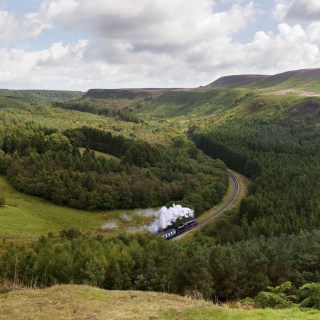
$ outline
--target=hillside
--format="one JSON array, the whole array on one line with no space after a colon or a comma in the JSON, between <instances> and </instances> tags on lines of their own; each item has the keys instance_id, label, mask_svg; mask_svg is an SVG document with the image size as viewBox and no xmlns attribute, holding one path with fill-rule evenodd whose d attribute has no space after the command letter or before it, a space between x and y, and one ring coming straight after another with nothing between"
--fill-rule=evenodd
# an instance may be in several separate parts
<instances>
[{"instance_id":1,"label":"hillside","mask_svg":"<svg viewBox=\"0 0 320 320\"><path fill-rule=\"evenodd\" d=\"M235 75L225 76L220 78L206 86L206 87L211 88L231 88L247 86L251 84L254 84L260 81L262 81L269 78L269 76L265 75L258 75L252 74L254 75Z\"/></svg>"},{"instance_id":2,"label":"hillside","mask_svg":"<svg viewBox=\"0 0 320 320\"><path fill-rule=\"evenodd\" d=\"M303 69L301 70L289 71L271 76L267 78L252 85L252 87L261 88L288 89L297 88L302 89L319 92L320 76L320 69Z\"/></svg>"},{"instance_id":3,"label":"hillside","mask_svg":"<svg viewBox=\"0 0 320 320\"><path fill-rule=\"evenodd\" d=\"M18 90L0 89L0 96L3 96L24 99L29 99L45 101L50 102L61 102L66 101L72 99L76 99L81 97L83 93L80 91L75 91L53 90Z\"/></svg>"},{"instance_id":4,"label":"hillside","mask_svg":"<svg viewBox=\"0 0 320 320\"><path fill-rule=\"evenodd\" d=\"M203 88L226 88L245 87L255 89L271 89L275 90L288 89L303 89L305 90L319 92L320 76L320 69L304 69L298 70L289 71L273 75L237 75L225 76L220 78L206 86Z\"/></svg>"},{"instance_id":5,"label":"hillside","mask_svg":"<svg viewBox=\"0 0 320 320\"><path fill-rule=\"evenodd\" d=\"M222 77L206 86L192 89L90 89L79 101L79 106L72 108L86 112L104 114L104 108L112 115L111 109L122 109L126 112L115 116L137 122L152 118L160 118L164 119L182 117L193 117L193 120L199 120L204 117L219 122L245 116L249 117L256 116L264 118L280 118L295 122L311 121L311 117L317 116L318 109L309 107L311 101L312 106L318 105L317 99L320 91L320 69L307 69L303 70L290 71L270 76L264 75L234 75ZM130 119L130 113L134 118Z\"/></svg>"},{"instance_id":6,"label":"hillside","mask_svg":"<svg viewBox=\"0 0 320 320\"><path fill-rule=\"evenodd\" d=\"M142 98L147 98L151 97L156 96L164 92L176 90L178 89L170 89L152 88L148 88L142 89L144 88L140 89L91 89L87 91L83 98L106 99L125 99L132 100Z\"/></svg>"},{"instance_id":7,"label":"hillside","mask_svg":"<svg viewBox=\"0 0 320 320\"><path fill-rule=\"evenodd\" d=\"M39 319L46 320L56 319L61 320L73 319L100 320L108 319L119 320L143 320L154 319L163 320L167 319L192 320L200 319L205 320L213 319L217 320L250 319L248 320L270 319L274 320L281 319L314 319L320 315L318 311L301 312L297 309L277 310L253 310L229 309L225 307L217 307L208 302L196 300L184 297L162 293L131 291L107 291L87 286L64 285L41 290L27 290L15 291L0 295L0 319L11 320Z\"/></svg>"}]
</instances>

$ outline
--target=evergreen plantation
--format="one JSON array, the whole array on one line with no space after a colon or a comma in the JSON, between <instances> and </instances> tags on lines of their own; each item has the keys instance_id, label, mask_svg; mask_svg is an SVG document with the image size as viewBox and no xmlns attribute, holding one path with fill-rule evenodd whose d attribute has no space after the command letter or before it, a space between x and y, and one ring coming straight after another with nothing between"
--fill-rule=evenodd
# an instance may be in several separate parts
<instances>
[{"instance_id":1,"label":"evergreen plantation","mask_svg":"<svg viewBox=\"0 0 320 320\"><path fill-rule=\"evenodd\" d=\"M225 167L221 161L216 161L205 156L192 145L184 147L169 148L151 146L146 142L129 139L96 129L85 127L60 133L54 130L37 130L24 127L3 126L2 131L2 139L1 148L3 152L0 162L1 173L6 174L9 180L18 190L50 200L57 204L88 210L130 208L144 208L160 206L170 202L179 202L187 206L192 204L198 214L218 203L226 192L227 182ZM90 149L103 152L119 158L119 160L96 156ZM81 155L79 147L86 147L85 152Z\"/></svg>"},{"instance_id":2,"label":"evergreen plantation","mask_svg":"<svg viewBox=\"0 0 320 320\"><path fill-rule=\"evenodd\" d=\"M238 213L229 224L221 223L217 229L215 235L219 241L234 241L256 237L260 235L271 236L285 234L297 233L301 230L313 230L319 228L320 218L320 190L319 186L320 162L320 137L318 131L311 128L306 128L274 122L262 121L243 121L242 123L232 122L218 127L212 131L204 133L194 134L193 138L197 146L207 154L221 159L231 168L238 171L251 178L253 182L250 187L249 193L246 198L242 200Z\"/></svg>"},{"instance_id":3,"label":"evergreen plantation","mask_svg":"<svg viewBox=\"0 0 320 320\"><path fill-rule=\"evenodd\" d=\"M2 277L21 285L34 285L45 287L57 284L88 284L111 290L133 290L156 291L185 295L194 291L206 299L216 301L224 301L256 296L270 286L274 287L288 281L292 283L287 294L297 296L294 300L288 298L292 304L301 302L308 296L305 291L298 289L307 283L316 283L320 282L319 267L319 247L320 235L319 231L307 232L302 231L296 235L285 235L267 238L263 236L250 240L225 245L206 243L200 238L188 241L168 241L150 234L144 234L129 236L124 234L108 239L98 236L94 238L83 234L75 230L61 230L59 238L54 238L53 235L43 236L30 247L24 247L11 245L2 257L0 268ZM278 300L259 300L258 306L283 308L289 305L284 303L286 299ZM309 306L319 307L319 301L317 297ZM320 289L319 283L312 292L318 296Z\"/></svg>"},{"instance_id":4,"label":"evergreen plantation","mask_svg":"<svg viewBox=\"0 0 320 320\"><path fill-rule=\"evenodd\" d=\"M64 103L55 92L53 103L11 97L0 99L0 171L17 190L41 197L59 205L88 210L95 216L97 210L105 210L155 207L177 203L195 209L197 217L221 201L228 189L227 166L251 179L248 194L242 199L240 205L186 240L167 241L147 232L130 235L124 233L110 238L87 234L87 230L65 229L58 234L43 235L37 242L21 244L15 243L5 246L0 262L0 283L15 283L45 287L55 284L89 284L106 289L158 291L184 295L193 291L208 300L221 301L251 297L246 302L258 307L284 308L293 305L320 308L320 250L320 146L319 115L320 97L302 97L299 90L311 90L315 85L315 78L308 84L304 83L303 73L291 74L268 79L227 79L200 89L141 92L93 91ZM278 95L277 90L288 87L295 78L295 93ZM52 117L52 122L41 120Z\"/></svg>"}]
</instances>

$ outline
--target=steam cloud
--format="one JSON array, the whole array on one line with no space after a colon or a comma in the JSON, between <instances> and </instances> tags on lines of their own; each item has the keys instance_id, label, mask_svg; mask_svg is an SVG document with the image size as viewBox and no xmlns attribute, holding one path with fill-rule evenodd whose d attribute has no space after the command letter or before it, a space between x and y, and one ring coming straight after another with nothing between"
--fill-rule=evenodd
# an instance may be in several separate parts
<instances>
[{"instance_id":1,"label":"steam cloud","mask_svg":"<svg viewBox=\"0 0 320 320\"><path fill-rule=\"evenodd\" d=\"M123 221L128 222L132 221L132 217L124 213L120 215L120 217Z\"/></svg>"},{"instance_id":2,"label":"steam cloud","mask_svg":"<svg viewBox=\"0 0 320 320\"><path fill-rule=\"evenodd\" d=\"M108 230L115 229L119 227L117 223L112 221L107 223L106 223L102 226L101 227L102 230Z\"/></svg>"},{"instance_id":3,"label":"steam cloud","mask_svg":"<svg viewBox=\"0 0 320 320\"><path fill-rule=\"evenodd\" d=\"M147 218L152 217L157 217L158 215L158 211L154 210L150 208L148 209L140 209L135 211L135 212L138 216L142 216Z\"/></svg>"},{"instance_id":4,"label":"steam cloud","mask_svg":"<svg viewBox=\"0 0 320 320\"><path fill-rule=\"evenodd\" d=\"M194 210L191 209L186 207L182 207L181 205L177 205L173 204L173 206L169 208L165 207L165 206L161 208L158 212L156 212L157 216L156 220L149 226L149 230L154 233L157 233L159 230L164 229L171 225L179 219L182 218L193 218L194 216Z\"/></svg>"}]
</instances>

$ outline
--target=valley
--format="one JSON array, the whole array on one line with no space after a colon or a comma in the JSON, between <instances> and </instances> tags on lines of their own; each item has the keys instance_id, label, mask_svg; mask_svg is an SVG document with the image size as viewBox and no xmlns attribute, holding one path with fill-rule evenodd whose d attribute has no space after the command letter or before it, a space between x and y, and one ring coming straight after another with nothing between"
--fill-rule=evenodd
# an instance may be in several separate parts
<instances>
[{"instance_id":1,"label":"valley","mask_svg":"<svg viewBox=\"0 0 320 320\"><path fill-rule=\"evenodd\" d=\"M305 302L305 296L319 290L318 243L320 226L319 203L320 124L319 69L294 71L273 76L243 75L224 77L206 86L190 89L94 89L87 92L33 91L0 91L0 200L2 205L0 209L0 288L29 287L46 288L56 284L87 284L109 290L132 290L123 294L127 297L135 290L165 292L184 296L194 288L201 299L223 302L248 298L251 311L232 310L207 306L203 301L193 310L167 311L162 308L155 316L169 315L192 320L200 315L205 319L213 314L241 318L278 317L283 311L256 311L258 307L286 308L284 315L299 318L301 314L298 308L319 308L318 300ZM167 241L149 232L150 226L157 218L157 210L164 206L169 208L176 204L195 212L199 226L176 241ZM82 287L61 287L62 292L70 290L92 290ZM305 311L302 317L311 318L318 311ZM275 287L290 283L279 293ZM228 172L235 184L228 182ZM26 296L43 291L26 292ZM89 306L83 312L91 313ZM14 291L7 296L18 294Z\"/></svg>"}]
</instances>

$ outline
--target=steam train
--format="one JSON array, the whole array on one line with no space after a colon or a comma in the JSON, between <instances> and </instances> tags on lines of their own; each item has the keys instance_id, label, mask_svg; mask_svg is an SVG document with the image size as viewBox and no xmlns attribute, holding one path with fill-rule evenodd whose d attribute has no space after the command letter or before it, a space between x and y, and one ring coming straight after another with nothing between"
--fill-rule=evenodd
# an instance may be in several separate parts
<instances>
[{"instance_id":1,"label":"steam train","mask_svg":"<svg viewBox=\"0 0 320 320\"><path fill-rule=\"evenodd\" d=\"M193 228L198 224L196 220L195 219L191 219L177 226L170 226L165 229L158 232L158 236L160 236L166 239L170 239L179 235Z\"/></svg>"}]
</instances>

